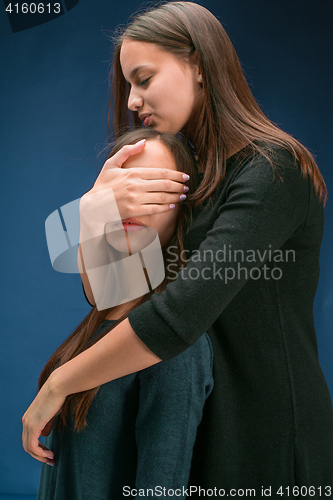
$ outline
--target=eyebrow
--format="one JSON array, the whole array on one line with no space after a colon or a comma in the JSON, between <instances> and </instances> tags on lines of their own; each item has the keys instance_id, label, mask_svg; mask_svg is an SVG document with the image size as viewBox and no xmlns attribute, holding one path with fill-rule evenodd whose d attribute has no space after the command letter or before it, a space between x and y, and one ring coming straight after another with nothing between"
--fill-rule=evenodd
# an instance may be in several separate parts
<instances>
[{"instance_id":1,"label":"eyebrow","mask_svg":"<svg viewBox=\"0 0 333 500\"><path fill-rule=\"evenodd\" d=\"M130 79L133 78L140 69L147 66L148 65L142 65L140 66L139 66L133 69L129 76Z\"/></svg>"}]
</instances>

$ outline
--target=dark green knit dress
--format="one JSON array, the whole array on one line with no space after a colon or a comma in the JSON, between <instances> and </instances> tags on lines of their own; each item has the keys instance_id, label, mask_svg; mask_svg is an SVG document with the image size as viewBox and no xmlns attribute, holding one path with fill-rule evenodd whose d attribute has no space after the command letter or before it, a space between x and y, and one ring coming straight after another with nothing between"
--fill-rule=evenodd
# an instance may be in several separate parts
<instances>
[{"instance_id":1,"label":"dark green knit dress","mask_svg":"<svg viewBox=\"0 0 333 500\"><path fill-rule=\"evenodd\" d=\"M194 444L198 425L202 417L203 407L213 385L212 371L213 357L210 340L206 334L186 351L166 362L159 363L140 372L125 376L101 386L88 412L86 428L79 433L73 430L73 422L59 433L56 422L53 431L45 440L45 445L54 452L55 466L42 465L38 496L38 500L115 500L134 497L135 490L139 493L151 489L155 494L149 498L159 498L159 487L179 491L187 487ZM109 329L113 321L106 321L100 329ZM176 497L183 499L183 494Z\"/></svg>"},{"instance_id":2,"label":"dark green knit dress","mask_svg":"<svg viewBox=\"0 0 333 500\"><path fill-rule=\"evenodd\" d=\"M236 498L245 497L245 489L254 489L257 498L261 496L262 488L271 488L271 498L290 498L292 488L302 488L302 498L325 498L333 496L333 418L331 398L319 362L313 315L313 304L319 276L319 256L324 224L323 204L316 196L308 178L303 178L290 153L277 146L269 154L276 168L275 173L267 158L254 154L249 146L227 160L227 177L216 190L211 205L205 201L195 211L193 224L185 242L189 264L168 288L129 314L131 326L144 343L162 359L169 359L181 352L207 331L214 346L214 388L205 408L194 456L191 481L195 485L225 491L225 496L235 496L231 489L242 490Z\"/></svg>"}]
</instances>

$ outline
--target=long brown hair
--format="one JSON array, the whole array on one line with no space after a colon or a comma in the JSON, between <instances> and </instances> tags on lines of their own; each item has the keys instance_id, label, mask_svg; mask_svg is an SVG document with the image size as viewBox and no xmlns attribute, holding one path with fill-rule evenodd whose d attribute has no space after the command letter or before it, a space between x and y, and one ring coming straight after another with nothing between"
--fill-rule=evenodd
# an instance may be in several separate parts
<instances>
[{"instance_id":1,"label":"long brown hair","mask_svg":"<svg viewBox=\"0 0 333 500\"><path fill-rule=\"evenodd\" d=\"M292 153L304 178L308 175L312 182L316 195L326 202L327 192L324 180L311 153L293 137L279 128L261 110L249 88L233 45L222 25L211 12L199 4L184 1L163 3L152 9L139 13L122 32L118 31L114 37L115 47L110 77L111 81L111 94L109 120L112 112L112 128L115 137L134 126L139 126L140 122L137 112L130 112L127 108L130 86L123 75L120 63L120 51L124 38L153 43L185 60L195 53L202 78L202 97L193 127L193 140L199 159L199 167L204 173L203 179L192 199L198 205L211 195L225 176L227 155L238 143L251 144L254 152L264 155L274 168L272 157L275 145L280 145Z\"/></svg>"},{"instance_id":2,"label":"long brown hair","mask_svg":"<svg viewBox=\"0 0 333 500\"><path fill-rule=\"evenodd\" d=\"M38 383L39 390L54 370L90 347L127 317L128 312L113 323L111 327L95 335L108 314L112 311L114 307L99 311L95 305L75 330L55 352L47 363L40 375ZM176 232L166 246L162 248L165 267L165 278L158 287L144 295L139 302L135 304L135 308L149 300L153 293L160 293L166 288L167 284L175 279L178 272L187 265L183 243L184 237L190 226L192 219L192 195L188 195L186 202L181 203L177 223ZM190 189L189 193L194 192L198 181L197 176L196 161L190 149L174 136L166 133L160 133L155 130L140 128L126 134L119 138L114 145L109 156L110 157L117 153L124 145L133 144L142 139L151 140L159 140L165 145L173 156L178 169L190 175L190 180L186 182ZM90 390L67 396L58 418L58 430L63 425L67 426L68 417L74 416L75 424L74 428L79 431L85 427L87 412L99 389L98 387ZM167 265L169 252L177 258L172 260L173 265Z\"/></svg>"}]
</instances>

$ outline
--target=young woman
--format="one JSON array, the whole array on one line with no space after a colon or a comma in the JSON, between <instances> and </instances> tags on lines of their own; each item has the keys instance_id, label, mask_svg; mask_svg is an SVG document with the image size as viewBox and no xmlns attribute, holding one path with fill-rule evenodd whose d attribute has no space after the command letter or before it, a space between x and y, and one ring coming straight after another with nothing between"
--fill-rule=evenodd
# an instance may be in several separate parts
<instances>
[{"instance_id":1,"label":"young woman","mask_svg":"<svg viewBox=\"0 0 333 500\"><path fill-rule=\"evenodd\" d=\"M140 372L125 376L100 387L69 396L61 410L51 434L44 444L54 452L54 460L42 466L38 500L82 500L87 497L95 500L116 499L125 496L135 496L135 491L154 491L150 496L156 498L160 487L177 492L177 497L184 498L183 489L187 487L194 443L204 404L212 388L212 350L209 338L206 333L191 347L179 355L164 363L159 363ZM187 203L170 212L142 217L135 221L139 226L123 221L123 228L115 229L110 222L104 241L112 262L116 262L146 247L145 241L152 231L156 232L162 246L165 268L165 277L160 285L143 296L114 307L97 310L96 305L73 333L52 356L40 376L39 389L54 370L97 342L127 316L129 311L148 300L154 293L161 293L179 272L180 258L175 261L174 256L179 256L183 249L182 240L191 218L191 204ZM146 139L146 145L141 154L130 158L122 165L124 169L141 166L162 168L165 163L172 169L180 168L191 176L191 187L195 185L194 159L189 150L174 136L147 129L140 129L123 135L116 143L111 153L111 157L124 146ZM121 281L127 277L114 275L115 285L127 289ZM142 270L141 263L136 277L132 266L130 280L135 280Z\"/></svg>"},{"instance_id":2,"label":"young woman","mask_svg":"<svg viewBox=\"0 0 333 500\"><path fill-rule=\"evenodd\" d=\"M264 490L275 499L303 487L302 495L317 497L331 494L333 479L333 419L330 395L319 363L313 317L313 303L319 275L319 253L323 230L323 207L326 196L325 183L311 154L296 140L273 124L260 109L249 89L233 46L220 23L208 10L193 2L170 2L146 12L134 19L117 40L113 66L113 132L117 136L126 128L141 125L174 134L181 132L196 150L201 181L193 195L196 205L192 225L184 244L189 264L165 290L134 310L108 335L89 349L53 372L24 416L23 444L27 452L44 462L52 452L38 448L38 434L49 432L54 414L58 411L67 395L85 390L168 359L184 351L207 330L214 347L214 389L205 409L192 462L192 482L200 487L222 489L231 496L235 490L252 488L257 496L264 496ZM112 188L122 218L164 212L179 199L184 180L179 172L134 169L131 178L119 167L128 154L138 151L125 149L106 165L92 190Z\"/></svg>"}]
</instances>

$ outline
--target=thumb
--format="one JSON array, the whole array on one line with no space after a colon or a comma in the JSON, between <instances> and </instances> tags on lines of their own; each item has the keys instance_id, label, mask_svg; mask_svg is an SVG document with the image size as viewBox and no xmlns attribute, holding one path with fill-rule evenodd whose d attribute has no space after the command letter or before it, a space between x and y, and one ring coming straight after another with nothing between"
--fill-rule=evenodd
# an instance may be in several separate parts
<instances>
[{"instance_id":1,"label":"thumb","mask_svg":"<svg viewBox=\"0 0 333 500\"><path fill-rule=\"evenodd\" d=\"M108 164L110 162L109 168L115 167L113 166L121 167L123 164L129 157L139 153L142 152L146 144L146 139L145 139L138 141L136 144L132 145L127 145L123 146L120 150L107 161Z\"/></svg>"}]
</instances>

